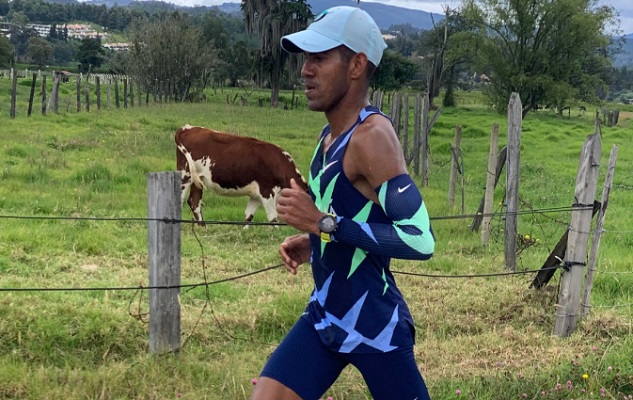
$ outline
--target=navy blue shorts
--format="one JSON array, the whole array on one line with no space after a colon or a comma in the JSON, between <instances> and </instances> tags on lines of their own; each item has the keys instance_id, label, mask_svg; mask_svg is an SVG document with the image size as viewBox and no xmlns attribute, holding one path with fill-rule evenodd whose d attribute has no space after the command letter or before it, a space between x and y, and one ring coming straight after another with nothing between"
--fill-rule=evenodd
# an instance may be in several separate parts
<instances>
[{"instance_id":1,"label":"navy blue shorts","mask_svg":"<svg viewBox=\"0 0 633 400\"><path fill-rule=\"evenodd\" d=\"M426 386L416 364L413 352L413 346L398 349L385 353L359 354L348 354L331 351L323 345L316 331L304 318L300 318L268 360L260 376L275 379L294 391L304 400L318 400L336 380L346 365L351 364L360 371L374 400L426 400L430 399Z\"/></svg>"}]
</instances>

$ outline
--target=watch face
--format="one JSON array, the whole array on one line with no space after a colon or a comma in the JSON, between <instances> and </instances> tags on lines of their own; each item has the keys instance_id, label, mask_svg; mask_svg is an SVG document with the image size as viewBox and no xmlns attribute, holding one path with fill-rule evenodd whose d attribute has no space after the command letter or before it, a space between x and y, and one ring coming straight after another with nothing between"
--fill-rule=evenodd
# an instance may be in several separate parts
<instances>
[{"instance_id":1,"label":"watch face","mask_svg":"<svg viewBox=\"0 0 633 400\"><path fill-rule=\"evenodd\" d=\"M334 218L330 216L325 216L320 222L320 229L321 231L326 233L330 233L334 231L336 226L336 222Z\"/></svg>"}]
</instances>

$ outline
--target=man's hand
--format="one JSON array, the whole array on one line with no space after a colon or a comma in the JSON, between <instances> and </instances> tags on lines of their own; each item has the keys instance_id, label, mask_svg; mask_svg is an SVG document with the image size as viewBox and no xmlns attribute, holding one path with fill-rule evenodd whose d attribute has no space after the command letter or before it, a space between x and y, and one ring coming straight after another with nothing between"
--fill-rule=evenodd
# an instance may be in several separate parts
<instances>
[{"instance_id":1,"label":"man's hand","mask_svg":"<svg viewBox=\"0 0 633 400\"><path fill-rule=\"evenodd\" d=\"M291 187L282 189L277 204L277 208L278 216L287 224L303 232L319 235L318 221L324 214L317 209L309 194L296 183L294 179L290 180Z\"/></svg>"},{"instance_id":2,"label":"man's hand","mask_svg":"<svg viewBox=\"0 0 633 400\"><path fill-rule=\"evenodd\" d=\"M279 252L285 267L291 274L296 275L298 266L305 262L309 261L310 257L310 244L309 235L303 234L299 234L286 238L281 244L279 248Z\"/></svg>"}]
</instances>

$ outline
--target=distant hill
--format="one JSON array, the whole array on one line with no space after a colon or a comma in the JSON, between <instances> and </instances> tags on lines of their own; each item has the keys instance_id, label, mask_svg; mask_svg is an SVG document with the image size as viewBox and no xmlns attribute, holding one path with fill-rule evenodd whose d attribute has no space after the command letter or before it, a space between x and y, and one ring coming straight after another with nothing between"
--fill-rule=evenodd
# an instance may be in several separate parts
<instances>
[{"instance_id":1,"label":"distant hill","mask_svg":"<svg viewBox=\"0 0 633 400\"><path fill-rule=\"evenodd\" d=\"M365 2L361 1L359 4L355 5L370 14L380 28L385 30L394 25L410 23L415 28L427 30L433 28L433 18L436 23L444 19L443 15L434 13L432 17L429 12L415 10L375 3ZM349 0L308 0L308 4L311 6L312 12L316 15L320 13L324 10L335 6L355 4ZM241 13L240 3L228 2L216 7L221 11L231 14ZM100 1L115 1L113 0L97 0ZM203 5L205 0L202 0Z\"/></svg>"},{"instance_id":2,"label":"distant hill","mask_svg":"<svg viewBox=\"0 0 633 400\"><path fill-rule=\"evenodd\" d=\"M358 7L366 11L375 20L377 24L383 31L394 25L410 23L414 27L420 29L428 30L433 28L433 18L436 24L440 21L444 19L444 15L434 13L432 17L430 12L409 9L381 4L361 1L360 3L354 6ZM336 6L354 4L348 0L308 0L314 14L316 15L326 9Z\"/></svg>"},{"instance_id":3,"label":"distant hill","mask_svg":"<svg viewBox=\"0 0 633 400\"><path fill-rule=\"evenodd\" d=\"M432 14L428 12L362 1L356 5L349 0L308 0L308 4L311 6L312 12L316 15L328 8L336 6L353 4L369 13L383 31L394 25L407 24L411 24L414 28L427 30L433 28L433 20L437 23L445 18L442 14ZM200 0L195 2L208 8L215 8L228 14L241 14L240 2L226 2L218 6L205 5L205 0ZM84 2L91 4L106 5L107 7L118 6L125 7L145 2L142 0L87 0ZM77 0L47 0L57 2L74 2ZM165 2L172 4L182 3L180 0ZM174 8L179 9L188 8L185 6L175 5Z\"/></svg>"},{"instance_id":4,"label":"distant hill","mask_svg":"<svg viewBox=\"0 0 633 400\"><path fill-rule=\"evenodd\" d=\"M624 36L624 41L621 52L615 56L614 63L615 67L621 67L626 66L633 67L633 33L628 35Z\"/></svg>"}]
</instances>

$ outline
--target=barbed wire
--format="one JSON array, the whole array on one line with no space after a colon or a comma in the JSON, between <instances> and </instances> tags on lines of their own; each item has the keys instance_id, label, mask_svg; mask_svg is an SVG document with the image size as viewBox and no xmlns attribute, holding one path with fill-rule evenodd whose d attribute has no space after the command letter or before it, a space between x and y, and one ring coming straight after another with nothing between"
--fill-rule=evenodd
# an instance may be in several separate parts
<instances>
[{"instance_id":1,"label":"barbed wire","mask_svg":"<svg viewBox=\"0 0 633 400\"><path fill-rule=\"evenodd\" d=\"M581 306L589 308L602 309L616 308L627 307L633 307L633 302L631 303L623 303L607 305L589 305L582 303L581 302Z\"/></svg>"},{"instance_id":2,"label":"barbed wire","mask_svg":"<svg viewBox=\"0 0 633 400\"><path fill-rule=\"evenodd\" d=\"M44 292L67 291L115 291L169 289L188 289L187 292L198 287L203 287L207 288L212 285L236 280L265 272L282 267L282 263L278 264L235 276L211 281L207 281L206 274L206 267L203 262L204 281L192 284L168 285L142 286L98 287L40 287L12 288L0 287L0 292ZM442 274L422 273L394 270L390 271L394 274L398 274L430 278L445 279L464 279L496 277L531 274L549 270L564 269L563 265L543 268L492 273L474 274ZM629 272L623 271L612 272L610 273L624 274L633 274L633 271ZM603 273L609 273L601 270L591 269Z\"/></svg>"},{"instance_id":3,"label":"barbed wire","mask_svg":"<svg viewBox=\"0 0 633 400\"><path fill-rule=\"evenodd\" d=\"M240 279L272 270L283 266L283 264L278 264L228 278L224 278L213 281L190 284L168 285L163 285L145 286L141 285L137 286L101 287L40 287L12 288L0 287L0 292L46 292L69 291L117 291L140 290L169 289L180 289L187 288L191 289L204 286L208 286Z\"/></svg>"},{"instance_id":4,"label":"barbed wire","mask_svg":"<svg viewBox=\"0 0 633 400\"><path fill-rule=\"evenodd\" d=\"M92 216L88 217L68 216L35 216L13 215L0 215L0 219L39 220L59 220L82 221L88 221L143 222L150 222L155 221L169 223L178 223L195 224L202 223L210 225L251 225L256 226L260 225L267 226L283 226L288 225L282 222L264 222L205 220L201 221L167 218L131 217L96 217ZM527 215L537 213L551 213L580 211L592 209L592 206L560 206L556 207L549 207L540 209L520 210L513 212L505 212L501 213L497 212L453 215L435 216L428 217L431 220L471 219L477 217L488 217L518 215Z\"/></svg>"}]
</instances>

